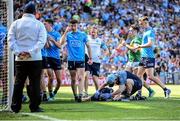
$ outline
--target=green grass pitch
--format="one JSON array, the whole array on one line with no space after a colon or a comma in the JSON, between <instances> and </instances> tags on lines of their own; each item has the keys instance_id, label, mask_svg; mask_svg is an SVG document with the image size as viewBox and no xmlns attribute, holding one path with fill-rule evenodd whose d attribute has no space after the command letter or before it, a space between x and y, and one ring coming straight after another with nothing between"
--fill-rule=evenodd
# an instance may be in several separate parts
<instances>
[{"instance_id":1,"label":"green grass pitch","mask_svg":"<svg viewBox=\"0 0 180 121\"><path fill-rule=\"evenodd\" d=\"M41 103L41 107L46 111L42 113L30 113L28 106L28 103L24 104L23 104L21 112L18 114L9 113L5 112L0 112L0 120L55 120L59 121L66 120L102 120L108 120L106 121L112 120L135 121L133 120L140 121L162 120L166 121L171 120L180 120L180 87L179 85L173 86L175 85L168 85L167 87L171 89L172 93L170 99L164 99L164 94L161 88L157 86L150 86L155 90L156 94L155 93L154 97L150 98L149 97L147 101L142 101L120 102L91 102L75 103L73 100L72 92L70 87L64 87L60 88L59 92L56 96L54 101L49 102L45 103ZM95 91L94 87L89 87L91 94ZM148 95L147 91L143 88L143 95L147 96ZM32 114L33 116L30 115Z\"/></svg>"}]
</instances>

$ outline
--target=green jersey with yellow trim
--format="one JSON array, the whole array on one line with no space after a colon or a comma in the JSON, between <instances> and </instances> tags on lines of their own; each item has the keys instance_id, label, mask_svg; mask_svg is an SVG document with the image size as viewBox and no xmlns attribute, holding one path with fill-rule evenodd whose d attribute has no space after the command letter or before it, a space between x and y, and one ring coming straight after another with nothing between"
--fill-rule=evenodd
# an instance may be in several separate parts
<instances>
[{"instance_id":1,"label":"green jersey with yellow trim","mask_svg":"<svg viewBox=\"0 0 180 121\"><path fill-rule=\"evenodd\" d=\"M131 50L128 51L129 62L139 62L140 61L141 55L140 49L139 49L135 52L134 52ZM130 44L130 46L135 47L133 46L141 45L142 41L143 40L139 37L137 36L133 39L132 40Z\"/></svg>"}]
</instances>

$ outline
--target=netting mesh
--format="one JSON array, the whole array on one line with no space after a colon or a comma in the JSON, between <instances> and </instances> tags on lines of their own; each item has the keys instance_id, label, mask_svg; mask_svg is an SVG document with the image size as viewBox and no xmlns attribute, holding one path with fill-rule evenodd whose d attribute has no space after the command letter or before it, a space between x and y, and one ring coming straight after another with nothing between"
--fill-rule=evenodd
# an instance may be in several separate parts
<instances>
[{"instance_id":1,"label":"netting mesh","mask_svg":"<svg viewBox=\"0 0 180 121\"><path fill-rule=\"evenodd\" d=\"M8 52L7 41L7 6L6 2L4 2L1 0L0 1L0 110L2 110L6 108L7 107L8 95L8 68L7 70L8 62L8 57L7 50Z\"/></svg>"}]
</instances>

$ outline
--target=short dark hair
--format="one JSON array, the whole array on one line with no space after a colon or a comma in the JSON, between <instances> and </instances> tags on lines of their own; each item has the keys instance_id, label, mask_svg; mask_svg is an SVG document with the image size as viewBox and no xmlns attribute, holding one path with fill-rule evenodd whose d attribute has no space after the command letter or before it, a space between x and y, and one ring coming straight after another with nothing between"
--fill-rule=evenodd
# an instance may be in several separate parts
<instances>
[{"instance_id":1,"label":"short dark hair","mask_svg":"<svg viewBox=\"0 0 180 121\"><path fill-rule=\"evenodd\" d=\"M46 19L45 22L47 22L53 25L54 23L55 22L51 19Z\"/></svg>"},{"instance_id":2,"label":"short dark hair","mask_svg":"<svg viewBox=\"0 0 180 121\"><path fill-rule=\"evenodd\" d=\"M79 22L77 20L73 19L69 22L72 24L77 24Z\"/></svg>"},{"instance_id":3,"label":"short dark hair","mask_svg":"<svg viewBox=\"0 0 180 121\"><path fill-rule=\"evenodd\" d=\"M25 5L24 9L24 13L34 14L36 11L35 4L34 4L30 2L29 3Z\"/></svg>"}]
</instances>

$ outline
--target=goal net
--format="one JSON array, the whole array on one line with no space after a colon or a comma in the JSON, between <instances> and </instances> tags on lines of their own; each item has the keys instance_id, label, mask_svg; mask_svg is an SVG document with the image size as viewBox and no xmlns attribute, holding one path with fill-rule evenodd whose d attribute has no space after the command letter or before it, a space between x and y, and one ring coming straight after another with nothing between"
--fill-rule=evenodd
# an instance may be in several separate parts
<instances>
[{"instance_id":1,"label":"goal net","mask_svg":"<svg viewBox=\"0 0 180 121\"><path fill-rule=\"evenodd\" d=\"M11 95L12 91L10 92L9 92L13 86L10 84L9 67L9 62L14 58L10 59L7 39L7 34L9 24L10 26L9 17L10 19L10 15L8 18L8 16L10 12L8 6L9 2L12 2L7 0L0 0L0 110L10 110ZM13 7L11 7L11 12L13 11ZM13 81L12 78L11 81ZM10 20L14 20L12 19L11 19ZM11 15L13 15L12 13ZM11 87L9 86L11 85Z\"/></svg>"}]
</instances>

